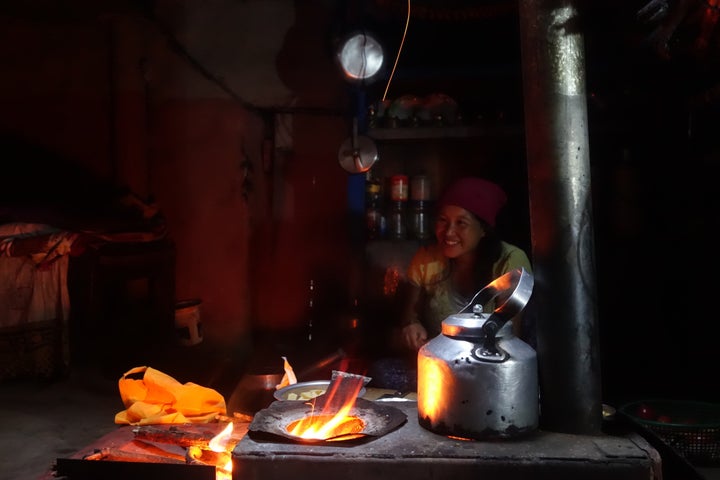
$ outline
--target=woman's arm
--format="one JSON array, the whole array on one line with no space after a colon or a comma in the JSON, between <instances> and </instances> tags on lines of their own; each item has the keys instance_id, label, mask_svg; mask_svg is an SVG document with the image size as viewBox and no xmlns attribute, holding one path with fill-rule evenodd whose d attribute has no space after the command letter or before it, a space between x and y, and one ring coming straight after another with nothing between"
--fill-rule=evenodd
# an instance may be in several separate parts
<instances>
[{"instance_id":1,"label":"woman's arm","mask_svg":"<svg viewBox=\"0 0 720 480\"><path fill-rule=\"evenodd\" d=\"M401 326L399 340L402 348L412 351L416 351L427 342L427 332L420 320L418 312L422 292L422 288L409 282L408 281L404 287L403 304L401 312L400 326Z\"/></svg>"}]
</instances>

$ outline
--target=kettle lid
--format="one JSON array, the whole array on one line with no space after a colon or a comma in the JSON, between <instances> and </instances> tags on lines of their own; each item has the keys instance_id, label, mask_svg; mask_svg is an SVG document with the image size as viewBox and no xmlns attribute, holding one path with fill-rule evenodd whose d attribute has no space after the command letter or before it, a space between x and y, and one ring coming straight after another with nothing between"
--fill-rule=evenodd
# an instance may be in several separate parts
<instances>
[{"instance_id":1,"label":"kettle lid","mask_svg":"<svg viewBox=\"0 0 720 480\"><path fill-rule=\"evenodd\" d=\"M478 338L486 336L482 327L491 315L482 313L482 305L476 304L473 308L473 313L459 313L448 316L442 323L442 334L449 337L472 338Z\"/></svg>"}]
</instances>

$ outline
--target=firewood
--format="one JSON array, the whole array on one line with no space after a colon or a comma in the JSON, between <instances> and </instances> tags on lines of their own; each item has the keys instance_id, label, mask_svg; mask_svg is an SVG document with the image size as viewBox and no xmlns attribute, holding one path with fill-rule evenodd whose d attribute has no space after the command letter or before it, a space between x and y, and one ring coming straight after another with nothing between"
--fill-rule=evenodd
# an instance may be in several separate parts
<instances>
[{"instance_id":1,"label":"firewood","mask_svg":"<svg viewBox=\"0 0 720 480\"><path fill-rule=\"evenodd\" d=\"M143 440L133 439L132 443L127 445L131 445L137 449L139 449L139 452L151 455L165 456L170 458L174 458L180 460L185 460L185 456L180 454L168 451L152 443ZM169 445L168 443L163 445Z\"/></svg>"},{"instance_id":2,"label":"firewood","mask_svg":"<svg viewBox=\"0 0 720 480\"><path fill-rule=\"evenodd\" d=\"M230 452L225 451L221 452L217 452L199 447L195 446L193 447L189 447L186 453L186 462L190 464L216 465L223 466L232 459Z\"/></svg>"},{"instance_id":3,"label":"firewood","mask_svg":"<svg viewBox=\"0 0 720 480\"><path fill-rule=\"evenodd\" d=\"M168 464L182 464L187 462L183 459L173 458L167 456L133 452L123 450L115 448L104 448L92 454L85 456L83 460L98 460L128 462L161 463Z\"/></svg>"},{"instance_id":4,"label":"firewood","mask_svg":"<svg viewBox=\"0 0 720 480\"><path fill-rule=\"evenodd\" d=\"M184 447L195 446L207 446L209 441L217 434L209 431L203 432L192 432L178 428L177 426L172 426L168 428L163 428L150 425L145 426L140 426L133 429L133 433L136 439L139 439L152 442L172 444Z\"/></svg>"},{"instance_id":5,"label":"firewood","mask_svg":"<svg viewBox=\"0 0 720 480\"><path fill-rule=\"evenodd\" d=\"M233 412L233 417L218 414L214 419L219 422L238 424L236 423L250 423L254 417L251 415L244 414L237 412Z\"/></svg>"},{"instance_id":6,"label":"firewood","mask_svg":"<svg viewBox=\"0 0 720 480\"><path fill-rule=\"evenodd\" d=\"M108 448L100 450L96 450L95 453L84 456L83 459L92 461L103 460L109 455Z\"/></svg>"}]
</instances>

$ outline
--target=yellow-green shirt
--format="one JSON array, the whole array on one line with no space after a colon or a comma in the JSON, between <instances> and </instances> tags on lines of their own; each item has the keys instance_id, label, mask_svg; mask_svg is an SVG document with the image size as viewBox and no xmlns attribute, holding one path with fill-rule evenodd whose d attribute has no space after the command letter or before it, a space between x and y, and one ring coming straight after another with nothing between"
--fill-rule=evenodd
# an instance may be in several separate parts
<instances>
[{"instance_id":1,"label":"yellow-green shirt","mask_svg":"<svg viewBox=\"0 0 720 480\"><path fill-rule=\"evenodd\" d=\"M425 247L421 247L415 254L408 267L407 277L411 284L423 288L425 292L425 304L423 310L419 313L423 324L431 337L440 333L442 321L450 315L458 313L472 299L461 295L452 288L449 274L450 260L443 255L441 248L437 244ZM525 252L518 247L506 242L501 242L502 247L500 258L493 264L493 278L497 278L504 274L517 268L524 267L528 272L532 272L529 259ZM485 312L491 311L494 307L490 302L483 306Z\"/></svg>"}]
</instances>

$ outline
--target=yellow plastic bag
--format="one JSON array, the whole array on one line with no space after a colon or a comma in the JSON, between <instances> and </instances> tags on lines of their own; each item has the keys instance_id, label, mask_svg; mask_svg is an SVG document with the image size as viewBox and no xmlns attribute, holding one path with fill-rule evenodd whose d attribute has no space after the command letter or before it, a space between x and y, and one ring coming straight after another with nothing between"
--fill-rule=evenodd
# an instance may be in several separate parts
<instances>
[{"instance_id":1,"label":"yellow plastic bag","mask_svg":"<svg viewBox=\"0 0 720 480\"><path fill-rule=\"evenodd\" d=\"M150 367L143 366L131 369L122 376L119 381L119 389L122 401L126 409L116 414L115 419L116 424L144 425L155 424L207 423L213 421L218 414L226 416L226 404L223 396L213 389L195 384L190 382L183 384L164 373ZM127 378L128 376L145 372L142 379Z\"/></svg>"}]
</instances>

